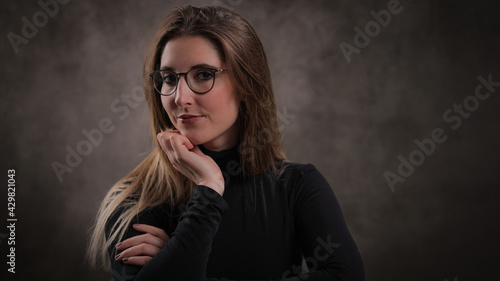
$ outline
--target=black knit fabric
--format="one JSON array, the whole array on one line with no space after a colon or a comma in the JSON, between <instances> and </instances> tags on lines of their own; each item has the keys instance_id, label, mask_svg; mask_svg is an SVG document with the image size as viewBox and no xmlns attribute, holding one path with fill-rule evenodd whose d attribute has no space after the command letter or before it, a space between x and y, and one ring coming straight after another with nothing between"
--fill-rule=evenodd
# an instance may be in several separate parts
<instances>
[{"instance_id":1,"label":"black knit fabric","mask_svg":"<svg viewBox=\"0 0 500 281\"><path fill-rule=\"evenodd\" d=\"M364 271L361 257L345 223L340 207L328 183L313 165L281 163L278 175L271 172L249 178L242 176L238 147L220 152L201 150L213 158L220 167L225 179L225 191L223 197L206 186L197 186L192 199L187 203L172 207L165 204L143 212L131 223L144 223L164 229L171 239L164 248L144 267L127 265L114 261L115 252L113 246L109 250L114 280L191 280L311 280L364 280ZM140 234L130 226L123 239ZM304 258L310 272L302 274L301 263ZM114 216L107 224L107 233L118 217Z\"/></svg>"}]
</instances>

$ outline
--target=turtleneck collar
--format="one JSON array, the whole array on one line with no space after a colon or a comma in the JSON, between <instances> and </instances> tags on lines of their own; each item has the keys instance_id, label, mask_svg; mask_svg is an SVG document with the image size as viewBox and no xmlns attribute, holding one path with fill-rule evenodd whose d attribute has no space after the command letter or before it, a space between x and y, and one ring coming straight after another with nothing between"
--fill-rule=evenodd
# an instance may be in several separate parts
<instances>
[{"instance_id":1,"label":"turtleneck collar","mask_svg":"<svg viewBox=\"0 0 500 281\"><path fill-rule=\"evenodd\" d=\"M243 174L240 163L240 157L239 144L231 148L220 151L212 151L207 149L200 145L199 147L202 152L212 158L217 164L223 173L224 177L230 176L232 178L241 178Z\"/></svg>"},{"instance_id":2,"label":"turtleneck collar","mask_svg":"<svg viewBox=\"0 0 500 281\"><path fill-rule=\"evenodd\" d=\"M231 148L225 150L219 151L212 151L205 148L201 145L199 147L202 152L206 155L210 156L215 162L217 162L229 159L233 159L238 158L239 161L239 153L238 151L239 145L237 145Z\"/></svg>"}]
</instances>

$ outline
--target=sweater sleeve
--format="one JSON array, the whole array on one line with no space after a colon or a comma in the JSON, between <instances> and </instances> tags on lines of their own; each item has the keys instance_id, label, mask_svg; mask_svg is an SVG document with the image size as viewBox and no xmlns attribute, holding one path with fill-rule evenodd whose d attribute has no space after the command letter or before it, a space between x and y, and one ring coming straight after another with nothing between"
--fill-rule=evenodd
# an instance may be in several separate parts
<instances>
[{"instance_id":1,"label":"sweater sleeve","mask_svg":"<svg viewBox=\"0 0 500 281\"><path fill-rule=\"evenodd\" d=\"M311 281L328 280L344 280L361 281L365 280L363 263L357 247L348 229L338 202L328 182L313 165L304 165L301 170L301 177L296 183L294 195L294 208L295 226L309 273L300 274L300 269L292 269L283 277L294 276L289 280L302 280L306 279Z\"/></svg>"},{"instance_id":2,"label":"sweater sleeve","mask_svg":"<svg viewBox=\"0 0 500 281\"><path fill-rule=\"evenodd\" d=\"M112 265L113 276L115 280L133 280L137 281L146 280L150 281L159 280L167 280L171 281L180 280L205 280L206 267L211 248L212 240L216 233L222 218L223 213L227 211L228 207L223 198L216 192L205 186L197 186L194 192L193 198L187 204L185 213L180 217L178 225L172 235L171 239L163 249L158 253L143 267L126 265L120 262L115 262L112 253L110 257ZM124 237L131 237L139 234L131 235L128 232ZM111 254L114 249L107 249Z\"/></svg>"}]
</instances>

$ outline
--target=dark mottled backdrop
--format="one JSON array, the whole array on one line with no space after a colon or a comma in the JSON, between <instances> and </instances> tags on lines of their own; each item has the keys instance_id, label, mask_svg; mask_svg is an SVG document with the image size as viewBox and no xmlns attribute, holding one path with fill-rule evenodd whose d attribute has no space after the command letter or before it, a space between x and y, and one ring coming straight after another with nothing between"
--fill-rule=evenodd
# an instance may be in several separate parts
<instances>
[{"instance_id":1,"label":"dark mottled backdrop","mask_svg":"<svg viewBox=\"0 0 500 281\"><path fill-rule=\"evenodd\" d=\"M314 163L327 177L341 204L350 229L363 255L368 280L498 280L500 256L499 228L500 208L499 146L500 96L500 45L499 5L497 1L428 1L392 0L362 1L278 1L217 0L188 2L192 4L217 3L230 7L245 17L260 35L268 54L289 160ZM99 204L108 189L142 160L150 149L145 102L141 94L141 69L148 38L154 28L171 8L187 1L123 1L43 0L38 1L3 1L1 5L1 137L3 183L1 189L1 276L23 280L110 280L109 275L89 269L83 259L89 230ZM10 167L16 170L15 274L8 273L7 171Z\"/></svg>"}]
</instances>

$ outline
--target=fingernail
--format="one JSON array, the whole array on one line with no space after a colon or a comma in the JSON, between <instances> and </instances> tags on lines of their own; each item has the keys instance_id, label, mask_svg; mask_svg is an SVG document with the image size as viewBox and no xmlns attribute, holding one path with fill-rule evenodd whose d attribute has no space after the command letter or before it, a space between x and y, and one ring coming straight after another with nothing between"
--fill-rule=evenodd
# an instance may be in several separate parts
<instances>
[{"instance_id":1,"label":"fingernail","mask_svg":"<svg viewBox=\"0 0 500 281\"><path fill-rule=\"evenodd\" d=\"M123 257L122 262L127 262L129 258L124 258Z\"/></svg>"},{"instance_id":2,"label":"fingernail","mask_svg":"<svg viewBox=\"0 0 500 281\"><path fill-rule=\"evenodd\" d=\"M117 248L123 243L121 242L120 242L116 244L115 247L116 248Z\"/></svg>"},{"instance_id":3,"label":"fingernail","mask_svg":"<svg viewBox=\"0 0 500 281\"><path fill-rule=\"evenodd\" d=\"M136 223L137 224L133 224L134 227L136 227L140 225Z\"/></svg>"},{"instance_id":4,"label":"fingernail","mask_svg":"<svg viewBox=\"0 0 500 281\"><path fill-rule=\"evenodd\" d=\"M115 257L115 259L118 259L119 258L121 254L117 254Z\"/></svg>"}]
</instances>

